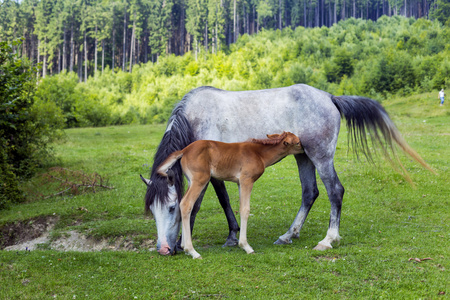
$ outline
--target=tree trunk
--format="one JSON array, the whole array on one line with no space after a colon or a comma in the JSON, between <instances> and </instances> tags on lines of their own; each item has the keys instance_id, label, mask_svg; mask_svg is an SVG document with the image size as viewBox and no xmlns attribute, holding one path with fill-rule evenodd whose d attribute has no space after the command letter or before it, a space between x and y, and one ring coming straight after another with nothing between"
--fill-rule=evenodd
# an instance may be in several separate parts
<instances>
[{"instance_id":1,"label":"tree trunk","mask_svg":"<svg viewBox=\"0 0 450 300\"><path fill-rule=\"evenodd\" d=\"M278 29L280 29L281 31L282 27L282 15L281 0L279 0L279 16Z\"/></svg>"},{"instance_id":2,"label":"tree trunk","mask_svg":"<svg viewBox=\"0 0 450 300\"><path fill-rule=\"evenodd\" d=\"M40 40L38 40L37 55L37 64L41 63L40 62ZM39 78L39 69L37 72L37 78Z\"/></svg>"},{"instance_id":3,"label":"tree trunk","mask_svg":"<svg viewBox=\"0 0 450 300\"><path fill-rule=\"evenodd\" d=\"M144 43L143 47L144 49L144 63L147 63L148 61L148 52L149 36L147 31L145 32Z\"/></svg>"},{"instance_id":4,"label":"tree trunk","mask_svg":"<svg viewBox=\"0 0 450 300\"><path fill-rule=\"evenodd\" d=\"M207 55L209 50L208 47L208 20L206 20L205 25L205 37L204 41L205 40L204 44L205 48L205 52ZM206 60L206 55L205 58Z\"/></svg>"},{"instance_id":5,"label":"tree trunk","mask_svg":"<svg viewBox=\"0 0 450 300\"><path fill-rule=\"evenodd\" d=\"M98 28L96 24L95 29L95 53L94 58L95 62L94 71L94 77L97 72L97 64L98 48L98 41L97 34Z\"/></svg>"},{"instance_id":6,"label":"tree trunk","mask_svg":"<svg viewBox=\"0 0 450 300\"><path fill-rule=\"evenodd\" d=\"M216 20L215 33L215 53L217 54L219 49L219 45L218 32L218 23Z\"/></svg>"},{"instance_id":7,"label":"tree trunk","mask_svg":"<svg viewBox=\"0 0 450 300\"><path fill-rule=\"evenodd\" d=\"M102 41L102 75L104 71L104 59L105 47L104 38Z\"/></svg>"},{"instance_id":8,"label":"tree trunk","mask_svg":"<svg viewBox=\"0 0 450 300\"><path fill-rule=\"evenodd\" d=\"M73 71L74 59L74 34L73 21L73 17L72 19L71 28L71 32L70 49L70 56L69 69L71 73Z\"/></svg>"},{"instance_id":9,"label":"tree trunk","mask_svg":"<svg viewBox=\"0 0 450 300\"><path fill-rule=\"evenodd\" d=\"M87 78L88 62L88 56L87 45L86 30L84 33L84 56L85 54L84 63L85 68L84 73L84 80L85 84L87 82Z\"/></svg>"},{"instance_id":10,"label":"tree trunk","mask_svg":"<svg viewBox=\"0 0 450 300\"><path fill-rule=\"evenodd\" d=\"M58 73L61 73L61 46L59 46L58 49Z\"/></svg>"},{"instance_id":11,"label":"tree trunk","mask_svg":"<svg viewBox=\"0 0 450 300\"><path fill-rule=\"evenodd\" d=\"M184 0L182 0L181 3L181 13L180 32L180 55L183 55L185 52L185 34L184 36L185 30L185 9Z\"/></svg>"},{"instance_id":12,"label":"tree trunk","mask_svg":"<svg viewBox=\"0 0 450 300\"><path fill-rule=\"evenodd\" d=\"M42 68L43 76L41 77L45 78L46 77L47 65L47 57L46 52L44 47L43 56L43 64ZM46 45L45 43L44 46Z\"/></svg>"},{"instance_id":13,"label":"tree trunk","mask_svg":"<svg viewBox=\"0 0 450 300\"><path fill-rule=\"evenodd\" d=\"M353 0L353 15L352 13L354 19L355 17L356 19L356 0Z\"/></svg>"},{"instance_id":14,"label":"tree trunk","mask_svg":"<svg viewBox=\"0 0 450 300\"><path fill-rule=\"evenodd\" d=\"M78 67L78 72L79 82L82 82L83 81L82 70L82 65L83 61L82 56L82 52L80 49L78 52L78 59L77 63Z\"/></svg>"},{"instance_id":15,"label":"tree trunk","mask_svg":"<svg viewBox=\"0 0 450 300\"><path fill-rule=\"evenodd\" d=\"M138 64L140 63L141 52L141 48L140 44L141 40L139 39L137 39L137 47L136 52L135 50L136 56L135 63Z\"/></svg>"},{"instance_id":16,"label":"tree trunk","mask_svg":"<svg viewBox=\"0 0 450 300\"><path fill-rule=\"evenodd\" d=\"M133 60L133 52L135 45L135 25L136 21L134 19L133 23L132 34L130 44L130 59L129 64L130 62L129 69L130 74L132 70ZM136 13L135 14L136 16Z\"/></svg>"},{"instance_id":17,"label":"tree trunk","mask_svg":"<svg viewBox=\"0 0 450 300\"><path fill-rule=\"evenodd\" d=\"M123 27L123 57L122 70L125 71L126 59L126 24L127 26L126 17L126 8L125 6L124 19L124 23L123 21L124 26Z\"/></svg>"},{"instance_id":18,"label":"tree trunk","mask_svg":"<svg viewBox=\"0 0 450 300\"><path fill-rule=\"evenodd\" d=\"M338 23L337 22L337 9L336 5L337 7L336 2L339 0L334 0L334 9L333 16L333 20L332 24Z\"/></svg>"},{"instance_id":19,"label":"tree trunk","mask_svg":"<svg viewBox=\"0 0 450 300\"><path fill-rule=\"evenodd\" d=\"M67 69L66 54L66 30L64 25L63 36L63 42L62 59L62 70L66 70Z\"/></svg>"},{"instance_id":20,"label":"tree trunk","mask_svg":"<svg viewBox=\"0 0 450 300\"><path fill-rule=\"evenodd\" d=\"M233 3L234 3L233 10L233 40L231 41L232 43L236 42L236 20L237 22L236 17L236 0L234 0Z\"/></svg>"},{"instance_id":21,"label":"tree trunk","mask_svg":"<svg viewBox=\"0 0 450 300\"><path fill-rule=\"evenodd\" d=\"M342 15L342 20L345 20L346 18L346 0L343 0L343 4Z\"/></svg>"},{"instance_id":22,"label":"tree trunk","mask_svg":"<svg viewBox=\"0 0 450 300\"><path fill-rule=\"evenodd\" d=\"M252 29L251 34L253 34L257 31L257 27L255 30L255 24L257 24L256 21L257 23L256 16L256 11L255 6L253 6L253 10L252 13L253 17L252 22Z\"/></svg>"},{"instance_id":23,"label":"tree trunk","mask_svg":"<svg viewBox=\"0 0 450 300\"><path fill-rule=\"evenodd\" d=\"M304 17L304 26L306 29L307 25L307 14L306 1L308 0L304 0L303 2L304 6L303 9L304 7L304 15L303 13Z\"/></svg>"},{"instance_id":24,"label":"tree trunk","mask_svg":"<svg viewBox=\"0 0 450 300\"><path fill-rule=\"evenodd\" d=\"M114 65L115 61L115 26L113 26L112 39L112 68L111 66L112 73L114 73L115 63ZM114 25L114 22L113 23Z\"/></svg>"}]
</instances>

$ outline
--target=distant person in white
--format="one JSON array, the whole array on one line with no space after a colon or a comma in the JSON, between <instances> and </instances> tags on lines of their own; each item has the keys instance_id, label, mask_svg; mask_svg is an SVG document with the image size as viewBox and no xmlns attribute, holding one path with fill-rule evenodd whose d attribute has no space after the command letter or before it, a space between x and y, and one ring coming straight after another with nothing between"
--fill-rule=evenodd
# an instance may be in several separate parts
<instances>
[{"instance_id":1,"label":"distant person in white","mask_svg":"<svg viewBox=\"0 0 450 300\"><path fill-rule=\"evenodd\" d=\"M445 94L444 93L444 89L441 89L440 93L439 91L440 106L443 106L444 102L444 98Z\"/></svg>"}]
</instances>

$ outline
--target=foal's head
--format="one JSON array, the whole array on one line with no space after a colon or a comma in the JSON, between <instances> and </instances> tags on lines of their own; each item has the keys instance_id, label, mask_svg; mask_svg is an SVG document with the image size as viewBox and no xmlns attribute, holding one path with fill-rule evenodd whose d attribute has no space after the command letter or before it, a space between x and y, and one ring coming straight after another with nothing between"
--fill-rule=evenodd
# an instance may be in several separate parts
<instances>
[{"instance_id":1,"label":"foal's head","mask_svg":"<svg viewBox=\"0 0 450 300\"><path fill-rule=\"evenodd\" d=\"M304 151L299 138L291 132L284 132L280 134L273 134L267 135L268 139L252 139L251 142L260 144L269 145L276 145L281 144L285 147L282 149L287 151L287 155L294 154L303 153Z\"/></svg>"}]
</instances>

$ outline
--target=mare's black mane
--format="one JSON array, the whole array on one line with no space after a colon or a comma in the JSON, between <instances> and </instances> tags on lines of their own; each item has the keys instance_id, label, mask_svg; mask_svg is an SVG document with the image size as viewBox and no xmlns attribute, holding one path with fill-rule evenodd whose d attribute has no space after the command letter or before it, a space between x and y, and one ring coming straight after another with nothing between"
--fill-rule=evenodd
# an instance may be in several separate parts
<instances>
[{"instance_id":1,"label":"mare's black mane","mask_svg":"<svg viewBox=\"0 0 450 300\"><path fill-rule=\"evenodd\" d=\"M183 149L195 140L193 131L191 126L183 113L185 101L181 101L174 109L168 123L167 131L165 133L154 157L154 162L151 171L150 179L152 183L148 186L145 198L145 208L147 212L150 206L156 199L162 203L166 202L168 197L169 187L167 182L167 178L161 176L156 173L157 167L173 152ZM180 162L177 162L172 168L174 175L174 184L178 197L178 201L180 201L184 192L184 184L183 175ZM188 97L189 94L184 97Z\"/></svg>"}]
</instances>

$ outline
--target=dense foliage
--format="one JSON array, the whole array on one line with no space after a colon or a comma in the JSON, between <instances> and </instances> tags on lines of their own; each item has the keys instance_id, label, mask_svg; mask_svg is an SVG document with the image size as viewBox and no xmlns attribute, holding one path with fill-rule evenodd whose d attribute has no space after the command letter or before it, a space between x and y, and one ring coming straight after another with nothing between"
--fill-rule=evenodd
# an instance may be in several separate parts
<instances>
[{"instance_id":1,"label":"dense foliage","mask_svg":"<svg viewBox=\"0 0 450 300\"><path fill-rule=\"evenodd\" d=\"M113 73L109 71L89 78L86 83L79 83L75 73L63 73L43 80L36 95L38 103L55 103L61 115L65 117L67 127L98 126L113 124L146 123L158 123L166 120L174 104L193 88L204 85L209 85L230 90L246 90L286 86L298 83L305 83L337 95L344 94L364 95L380 100L397 93L404 95L424 91L433 91L450 86L450 28L429 20L398 17L382 17L377 22L354 19L339 22L331 27L275 30L264 30L257 35L242 35L227 53L221 51L216 54L204 53L196 60L192 51L180 57L172 55L161 58L158 62L136 65L131 73L120 71Z\"/></svg>"},{"instance_id":2,"label":"dense foliage","mask_svg":"<svg viewBox=\"0 0 450 300\"><path fill-rule=\"evenodd\" d=\"M337 22L351 18L357 18L375 21L382 16L394 16L398 15L415 18L426 18L444 23L450 18L450 7L447 0L239 0L52 0L2 0L0 4L0 41L11 41L20 37L26 38L19 52L34 62L43 62L42 75L59 73L64 70L77 72L80 79L86 81L88 76L104 70L107 65L113 70L131 71L134 65L157 60L159 56L169 54L182 55L189 51L193 51L195 58L200 50L210 53L215 53L226 48L244 34L252 35L263 29L281 29L289 27L293 30L300 26L307 28L325 26L330 27Z\"/></svg>"},{"instance_id":3,"label":"dense foliage","mask_svg":"<svg viewBox=\"0 0 450 300\"><path fill-rule=\"evenodd\" d=\"M62 118L54 114L55 106L52 102L34 104L34 92L36 88L35 76L37 68L30 67L29 63L18 58L12 48L21 42L14 42L11 46L4 42L0 42L0 209L6 207L11 203L23 201L22 195L18 188L20 180L33 174L36 166L48 157L49 143L55 140L58 136L57 128L61 127Z\"/></svg>"}]
</instances>

